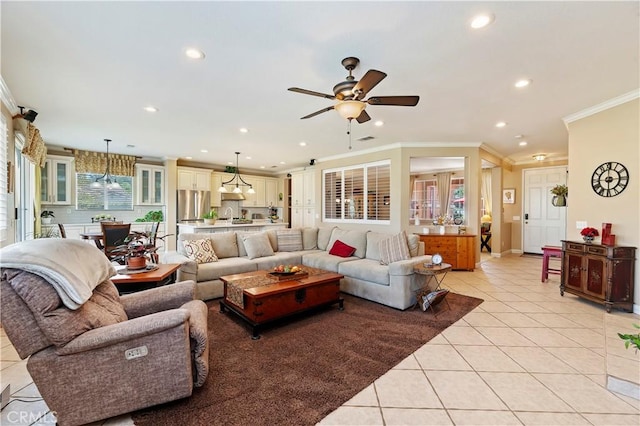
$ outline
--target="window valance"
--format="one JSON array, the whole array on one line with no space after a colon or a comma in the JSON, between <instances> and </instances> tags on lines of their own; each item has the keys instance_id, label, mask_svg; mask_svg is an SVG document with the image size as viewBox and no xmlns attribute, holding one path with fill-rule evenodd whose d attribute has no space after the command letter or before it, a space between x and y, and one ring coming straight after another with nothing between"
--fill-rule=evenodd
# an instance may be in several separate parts
<instances>
[{"instance_id":1,"label":"window valance","mask_svg":"<svg viewBox=\"0 0 640 426\"><path fill-rule=\"evenodd\" d=\"M28 159L36 165L42 168L45 164L47 155L47 149L38 129L31 123L27 123L27 132L25 144L21 152Z\"/></svg>"},{"instance_id":2,"label":"window valance","mask_svg":"<svg viewBox=\"0 0 640 426\"><path fill-rule=\"evenodd\" d=\"M77 173L90 173L101 174L105 173L107 165L107 154L102 152L97 152L77 150L73 150L75 161L75 168ZM129 176L133 177L135 174L135 169L136 157L126 155L109 153L109 170L110 174L120 176Z\"/></svg>"}]
</instances>

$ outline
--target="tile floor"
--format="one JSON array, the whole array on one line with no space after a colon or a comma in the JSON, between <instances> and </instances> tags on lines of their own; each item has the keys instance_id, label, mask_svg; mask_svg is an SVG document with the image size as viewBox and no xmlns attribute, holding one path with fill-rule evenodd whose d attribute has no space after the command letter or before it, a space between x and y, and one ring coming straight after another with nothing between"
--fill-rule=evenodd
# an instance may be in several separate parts
<instances>
[{"instance_id":1,"label":"tile floor","mask_svg":"<svg viewBox=\"0 0 640 426\"><path fill-rule=\"evenodd\" d=\"M609 314L600 306L568 294L562 297L558 294L559 276L553 274L547 283L540 283L541 258L512 255L500 258L483 257L482 266L473 272L454 272L447 275L444 286L458 293L481 298L486 301L451 327L419 349L321 421L321 425L633 425L640 425L640 396L633 398L607 390L607 374L625 381L640 383L640 353L625 349L616 332L636 332L631 323L640 323L640 316L616 311ZM54 425L56 420L42 401L26 370L4 333L0 331L0 382L2 387L10 382L14 400L1 412L0 425ZM108 426L133 424L127 415L95 424Z\"/></svg>"}]
</instances>

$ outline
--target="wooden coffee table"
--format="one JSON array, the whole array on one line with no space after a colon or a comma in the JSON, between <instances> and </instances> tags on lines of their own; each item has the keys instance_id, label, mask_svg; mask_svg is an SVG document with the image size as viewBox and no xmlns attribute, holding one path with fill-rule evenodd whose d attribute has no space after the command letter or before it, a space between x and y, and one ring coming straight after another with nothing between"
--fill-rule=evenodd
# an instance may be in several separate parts
<instances>
[{"instance_id":1,"label":"wooden coffee table","mask_svg":"<svg viewBox=\"0 0 640 426\"><path fill-rule=\"evenodd\" d=\"M294 274L289 277L275 276L264 270L220 277L224 284L224 298L220 302L220 312L230 311L249 324L252 329L252 339L260 339L260 329L271 322L323 306L328 306L338 302L339 309L343 311L343 300L340 296L340 281L344 275L309 267L301 266L303 274Z\"/></svg>"},{"instance_id":2,"label":"wooden coffee table","mask_svg":"<svg viewBox=\"0 0 640 426\"><path fill-rule=\"evenodd\" d=\"M176 273L181 264L158 264L158 269L132 274L118 274L110 279L116 286L121 294L134 292L169 284L174 283L176 278Z\"/></svg>"}]
</instances>

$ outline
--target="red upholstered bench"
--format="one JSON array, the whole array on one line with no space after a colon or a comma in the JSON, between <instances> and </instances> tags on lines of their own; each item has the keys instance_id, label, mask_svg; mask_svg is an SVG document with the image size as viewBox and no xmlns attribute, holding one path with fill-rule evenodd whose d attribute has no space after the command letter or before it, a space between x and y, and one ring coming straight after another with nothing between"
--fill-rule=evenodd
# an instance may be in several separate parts
<instances>
[{"instance_id":1,"label":"red upholstered bench","mask_svg":"<svg viewBox=\"0 0 640 426\"><path fill-rule=\"evenodd\" d=\"M554 274L561 275L561 266L562 248L557 246L543 246L542 249L543 253L542 270L541 282L545 282L548 278L548 274ZM560 268L557 269L549 267L549 258L556 258L560 259Z\"/></svg>"}]
</instances>

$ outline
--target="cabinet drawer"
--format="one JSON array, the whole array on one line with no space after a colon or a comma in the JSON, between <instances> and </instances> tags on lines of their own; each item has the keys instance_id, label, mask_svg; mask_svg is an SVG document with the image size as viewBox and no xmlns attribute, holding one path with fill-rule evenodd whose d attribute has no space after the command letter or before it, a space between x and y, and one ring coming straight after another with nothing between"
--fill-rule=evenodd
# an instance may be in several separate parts
<instances>
[{"instance_id":1,"label":"cabinet drawer","mask_svg":"<svg viewBox=\"0 0 640 426\"><path fill-rule=\"evenodd\" d=\"M585 252L589 254L599 255L602 256L606 256L607 254L607 249L606 247L596 246L585 245Z\"/></svg>"}]
</instances>

